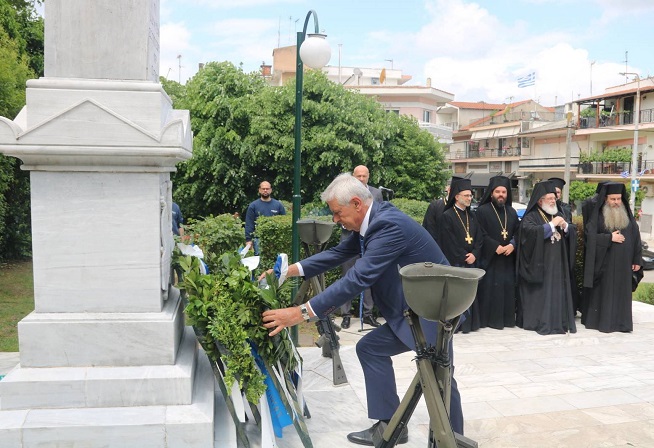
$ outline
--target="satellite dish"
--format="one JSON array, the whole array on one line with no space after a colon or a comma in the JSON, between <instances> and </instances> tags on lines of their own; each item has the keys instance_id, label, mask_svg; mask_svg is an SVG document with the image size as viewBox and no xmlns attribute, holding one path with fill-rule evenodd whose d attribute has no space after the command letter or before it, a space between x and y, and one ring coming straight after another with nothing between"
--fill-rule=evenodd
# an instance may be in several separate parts
<instances>
[{"instance_id":1,"label":"satellite dish","mask_svg":"<svg viewBox=\"0 0 654 448\"><path fill-rule=\"evenodd\" d=\"M354 68L353 73L357 76L362 76L362 71L358 68Z\"/></svg>"}]
</instances>

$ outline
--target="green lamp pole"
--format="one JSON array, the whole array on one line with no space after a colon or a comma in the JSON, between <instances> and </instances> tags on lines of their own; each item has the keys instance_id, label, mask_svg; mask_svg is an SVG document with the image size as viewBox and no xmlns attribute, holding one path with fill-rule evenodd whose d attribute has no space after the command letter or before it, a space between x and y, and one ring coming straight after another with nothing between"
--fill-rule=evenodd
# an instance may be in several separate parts
<instances>
[{"instance_id":1,"label":"green lamp pole","mask_svg":"<svg viewBox=\"0 0 654 448\"><path fill-rule=\"evenodd\" d=\"M301 131L303 87L303 72L304 64L311 68L317 69L321 68L328 63L331 56L331 50L323 34L319 32L318 16L315 11L309 10L304 23L303 31L297 33L296 59L296 99L294 139L295 143L294 150L294 172L293 195L292 226L292 253L291 262L294 263L300 260L300 243L297 223L301 215ZM313 15L316 33L307 35L307 30L309 19ZM296 344L298 338L297 327L292 327L291 332L292 339ZM293 286L292 298L297 295L297 286Z\"/></svg>"}]
</instances>

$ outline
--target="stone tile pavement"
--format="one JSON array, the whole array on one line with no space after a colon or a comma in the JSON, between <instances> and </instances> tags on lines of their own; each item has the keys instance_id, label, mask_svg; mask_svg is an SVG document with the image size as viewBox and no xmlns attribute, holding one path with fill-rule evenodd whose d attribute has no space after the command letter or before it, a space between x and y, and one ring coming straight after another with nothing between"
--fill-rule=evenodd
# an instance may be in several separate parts
<instances>
[{"instance_id":1,"label":"stone tile pavement","mask_svg":"<svg viewBox=\"0 0 654 448\"><path fill-rule=\"evenodd\" d=\"M584 328L579 322L577 334L545 336L516 328L500 330L485 329L467 334L457 334L454 339L456 374L463 402L467 436L477 441L482 448L543 447L577 448L654 447L654 306L634 302L634 331L628 334L618 333L605 334ZM346 433L365 428L373 422L367 418L362 374L353 345L365 334L357 331L358 321L354 327L340 332L342 345L340 354L350 383L333 387L331 359L321 357L321 350L315 347L300 347L304 361L304 391L312 418L306 421L315 448L330 448L354 446L346 441ZM403 448L423 447L427 445L428 415L422 400L409 424L410 440ZM394 357L399 392L403 394L416 371L411 353ZM283 438L276 440L280 448L303 447L293 427L286 427ZM0 353L0 376L18 363L18 353ZM252 446L260 446L254 431L250 427Z\"/></svg>"}]
</instances>

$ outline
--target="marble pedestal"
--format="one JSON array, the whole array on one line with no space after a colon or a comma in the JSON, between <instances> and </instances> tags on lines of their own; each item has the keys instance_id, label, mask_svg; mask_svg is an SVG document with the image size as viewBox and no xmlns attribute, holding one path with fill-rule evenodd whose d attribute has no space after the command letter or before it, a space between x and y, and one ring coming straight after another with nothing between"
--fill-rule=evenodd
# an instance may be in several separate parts
<instances>
[{"instance_id":1,"label":"marble pedestal","mask_svg":"<svg viewBox=\"0 0 654 448\"><path fill-rule=\"evenodd\" d=\"M27 105L13 121L0 117L0 152L22 159L23 168L30 171L31 190L35 310L18 324L20 364L0 382L0 447L201 447L214 447L215 380L206 355L198 347L192 330L184 327L183 305L178 290L169 284L172 246L170 173L178 161L191 157L192 138L188 111L176 111L158 82L46 78L28 81ZM227 423L221 430L228 434L235 429Z\"/></svg>"}]
</instances>

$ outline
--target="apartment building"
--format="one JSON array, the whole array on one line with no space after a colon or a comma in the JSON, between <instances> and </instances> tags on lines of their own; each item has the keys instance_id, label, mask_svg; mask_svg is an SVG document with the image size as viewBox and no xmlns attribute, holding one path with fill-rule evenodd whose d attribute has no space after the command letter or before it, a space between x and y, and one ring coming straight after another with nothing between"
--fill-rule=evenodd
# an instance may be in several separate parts
<instances>
[{"instance_id":1,"label":"apartment building","mask_svg":"<svg viewBox=\"0 0 654 448\"><path fill-rule=\"evenodd\" d=\"M448 103L454 100L454 94L433 88L429 79L426 86L404 85L412 78L398 69L333 66L326 66L322 70L332 82L338 83L349 89L355 90L364 95L373 97L390 113L395 113L415 117L420 127L428 131L441 142L448 144L452 141L452 123L443 123L439 121L438 111ZM270 85L279 86L295 78L296 70L296 45L273 49L273 67L269 81Z\"/></svg>"},{"instance_id":2,"label":"apartment building","mask_svg":"<svg viewBox=\"0 0 654 448\"><path fill-rule=\"evenodd\" d=\"M636 168L639 186L646 194L641 207L645 214L654 215L654 134L654 81L651 77L608 88L602 94L580 99L576 103L577 128L575 132L575 138L579 146L580 156L576 178L590 182L609 181L624 182L630 188L634 142L637 122L638 126L638 139L635 150L637 155Z\"/></svg>"}]
</instances>

